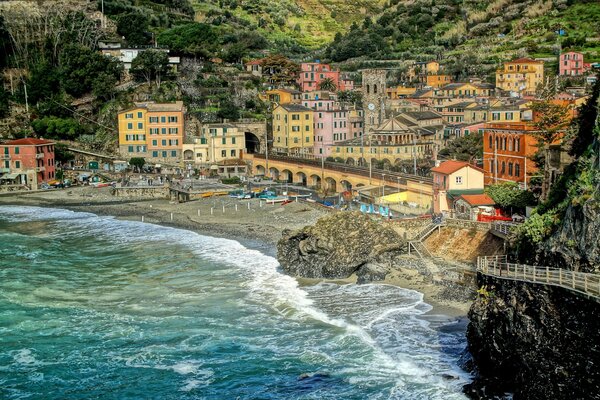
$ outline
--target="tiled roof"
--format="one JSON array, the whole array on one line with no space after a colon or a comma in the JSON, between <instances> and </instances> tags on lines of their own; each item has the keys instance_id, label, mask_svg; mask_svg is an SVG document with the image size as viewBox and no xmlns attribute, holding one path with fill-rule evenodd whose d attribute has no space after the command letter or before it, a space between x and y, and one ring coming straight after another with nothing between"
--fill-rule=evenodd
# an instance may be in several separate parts
<instances>
[{"instance_id":1,"label":"tiled roof","mask_svg":"<svg viewBox=\"0 0 600 400\"><path fill-rule=\"evenodd\" d=\"M526 63L535 64L539 64L543 63L542 61L538 61L531 58L526 57L522 57L524 58L521 58L507 62L507 64Z\"/></svg>"},{"instance_id":2,"label":"tiled roof","mask_svg":"<svg viewBox=\"0 0 600 400\"><path fill-rule=\"evenodd\" d=\"M496 204L494 200L486 194L464 194L459 197L472 206L490 206Z\"/></svg>"},{"instance_id":3,"label":"tiled roof","mask_svg":"<svg viewBox=\"0 0 600 400\"><path fill-rule=\"evenodd\" d=\"M442 118L442 115L432 111L412 111L408 112L402 113L416 120L420 120L435 119Z\"/></svg>"},{"instance_id":4,"label":"tiled roof","mask_svg":"<svg viewBox=\"0 0 600 400\"><path fill-rule=\"evenodd\" d=\"M431 171L447 175L451 174L465 167L470 167L477 170L482 172L484 171L480 168L466 162L462 161L449 160L443 162L437 167L432 168Z\"/></svg>"},{"instance_id":5,"label":"tiled roof","mask_svg":"<svg viewBox=\"0 0 600 400\"><path fill-rule=\"evenodd\" d=\"M10 141L3 143L3 145L7 145L11 146L15 145L39 145L50 144L54 144L54 142L48 140L33 138L21 138L23 139L18 139Z\"/></svg>"},{"instance_id":6,"label":"tiled roof","mask_svg":"<svg viewBox=\"0 0 600 400\"><path fill-rule=\"evenodd\" d=\"M302 112L313 111L312 109L305 107L301 105L295 104L280 104L279 106L283 108L288 111L295 112Z\"/></svg>"}]
</instances>

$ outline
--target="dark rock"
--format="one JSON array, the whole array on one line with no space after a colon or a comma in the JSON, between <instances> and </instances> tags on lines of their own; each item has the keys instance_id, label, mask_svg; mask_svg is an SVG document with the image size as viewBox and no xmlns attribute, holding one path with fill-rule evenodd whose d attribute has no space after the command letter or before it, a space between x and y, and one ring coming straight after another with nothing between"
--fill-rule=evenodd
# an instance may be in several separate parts
<instances>
[{"instance_id":1,"label":"dark rock","mask_svg":"<svg viewBox=\"0 0 600 400\"><path fill-rule=\"evenodd\" d=\"M372 263L368 263L363 265L358 269L357 274L357 283L361 284L379 281L383 281L389 272L389 268L383 265L379 264Z\"/></svg>"},{"instance_id":2,"label":"dark rock","mask_svg":"<svg viewBox=\"0 0 600 400\"><path fill-rule=\"evenodd\" d=\"M468 348L473 358L478 375L474 382L464 389L471 398L502 398L506 392L514 393L514 400L560 399L600 399L600 318L600 303L594 300L562 288L522 282L495 279L487 276L478 275L478 285L487 289L473 304L469 312L470 323L467 330Z\"/></svg>"},{"instance_id":3,"label":"dark rock","mask_svg":"<svg viewBox=\"0 0 600 400\"><path fill-rule=\"evenodd\" d=\"M305 227L296 231L284 231L283 236L277 247L277 257L284 271L291 275L310 278L347 278L355 272L362 266L384 253L402 250L406 248L406 242L392 229L383 225L369 216L358 212L339 212L319 219L315 225Z\"/></svg>"}]
</instances>

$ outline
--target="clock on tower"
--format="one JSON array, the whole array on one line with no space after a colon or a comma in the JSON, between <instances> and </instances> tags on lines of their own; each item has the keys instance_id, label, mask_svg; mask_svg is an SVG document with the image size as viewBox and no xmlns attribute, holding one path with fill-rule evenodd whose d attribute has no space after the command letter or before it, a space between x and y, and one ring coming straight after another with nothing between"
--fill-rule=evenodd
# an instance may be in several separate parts
<instances>
[{"instance_id":1,"label":"clock on tower","mask_svg":"<svg viewBox=\"0 0 600 400\"><path fill-rule=\"evenodd\" d=\"M362 82L363 108L365 112L364 134L367 134L382 123L385 116L386 84L386 70L376 69L362 70Z\"/></svg>"}]
</instances>

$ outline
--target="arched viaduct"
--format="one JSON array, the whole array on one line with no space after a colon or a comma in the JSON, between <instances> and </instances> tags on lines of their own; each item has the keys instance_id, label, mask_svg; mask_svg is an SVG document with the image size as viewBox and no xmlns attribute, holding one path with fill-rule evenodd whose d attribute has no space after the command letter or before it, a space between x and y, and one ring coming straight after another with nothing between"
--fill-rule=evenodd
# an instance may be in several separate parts
<instances>
[{"instance_id":1,"label":"arched viaduct","mask_svg":"<svg viewBox=\"0 0 600 400\"><path fill-rule=\"evenodd\" d=\"M345 166L334 166L329 163L321 165L321 161L296 159L269 156L267 173L267 161L263 155L254 154L243 157L250 163L252 174L263 175L279 180L315 188L323 187L330 191L339 192L355 189L366 186L386 186L401 191L405 190L425 196L432 196L433 192L431 178L412 176L386 171L374 170L369 177L368 169Z\"/></svg>"}]
</instances>

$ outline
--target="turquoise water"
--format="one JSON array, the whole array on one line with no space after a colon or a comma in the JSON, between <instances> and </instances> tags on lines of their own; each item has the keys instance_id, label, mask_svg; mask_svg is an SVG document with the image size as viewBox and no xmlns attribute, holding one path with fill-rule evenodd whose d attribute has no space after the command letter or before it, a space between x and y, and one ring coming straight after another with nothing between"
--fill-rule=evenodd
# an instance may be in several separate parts
<instances>
[{"instance_id":1,"label":"turquoise water","mask_svg":"<svg viewBox=\"0 0 600 400\"><path fill-rule=\"evenodd\" d=\"M280 273L275 259L230 240L209 237L177 229L55 209L0 206L0 399L462 399L461 386L470 380L455 364L465 343L463 329L443 324L443 318L421 316L431 308L423 302L421 293L386 285L346 285L324 284L300 288L294 279ZM444 372L459 377L449 381L441 377Z\"/></svg>"}]
</instances>

